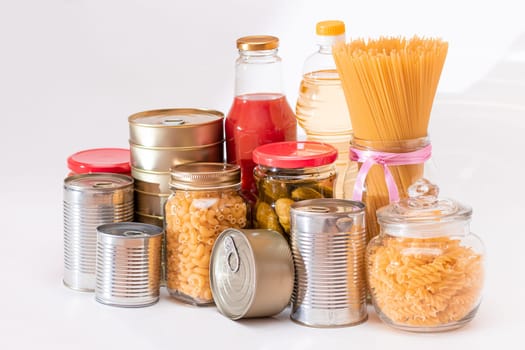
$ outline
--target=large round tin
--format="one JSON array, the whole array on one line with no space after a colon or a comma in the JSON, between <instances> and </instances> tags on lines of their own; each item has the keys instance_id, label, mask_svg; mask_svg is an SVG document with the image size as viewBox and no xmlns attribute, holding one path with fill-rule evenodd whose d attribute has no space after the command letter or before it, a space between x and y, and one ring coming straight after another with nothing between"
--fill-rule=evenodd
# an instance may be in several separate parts
<instances>
[{"instance_id":1,"label":"large round tin","mask_svg":"<svg viewBox=\"0 0 525 350\"><path fill-rule=\"evenodd\" d=\"M149 215L163 217L164 215L164 207L167 200L170 194L165 194L151 193L139 190L135 187L135 211L138 212Z\"/></svg>"},{"instance_id":2,"label":"large round tin","mask_svg":"<svg viewBox=\"0 0 525 350\"><path fill-rule=\"evenodd\" d=\"M97 227L96 281L95 297L98 302L109 305L127 307L139 307L146 306L156 303L159 298L161 262L161 243L163 230L157 226L133 222L118 223L102 225Z\"/></svg>"},{"instance_id":3,"label":"large round tin","mask_svg":"<svg viewBox=\"0 0 525 350\"><path fill-rule=\"evenodd\" d=\"M224 157L223 153L224 149L224 143L222 139L217 142L210 144L199 144L189 147L146 147L130 142L131 161L132 167L148 171L167 171L173 166L180 164L191 162L224 162Z\"/></svg>"},{"instance_id":4,"label":"large round tin","mask_svg":"<svg viewBox=\"0 0 525 350\"><path fill-rule=\"evenodd\" d=\"M184 109L165 109L140 112L132 115L128 118L130 134L130 142L147 147L190 147L214 144L222 141L224 137L223 126L224 115L220 111L199 109Z\"/></svg>"},{"instance_id":5,"label":"large round tin","mask_svg":"<svg viewBox=\"0 0 525 350\"><path fill-rule=\"evenodd\" d=\"M150 193L167 194L171 193L169 186L171 176L171 172L159 172L147 171L133 167L131 169L131 174L135 181L135 189Z\"/></svg>"},{"instance_id":6,"label":"large round tin","mask_svg":"<svg viewBox=\"0 0 525 350\"><path fill-rule=\"evenodd\" d=\"M294 203L291 207L291 243L296 274L292 299L292 308L291 319L304 325L315 327L334 327L355 325L367 320L365 264L366 236L364 214L364 205L360 202L336 199L314 199Z\"/></svg>"},{"instance_id":7,"label":"large round tin","mask_svg":"<svg viewBox=\"0 0 525 350\"><path fill-rule=\"evenodd\" d=\"M234 320L243 318L266 317L280 313L289 303L293 288L294 270L291 252L286 239L276 231L263 229L251 230L225 229L218 237L214 245L210 260L210 283L215 303L219 311L224 315Z\"/></svg>"},{"instance_id":8,"label":"large round tin","mask_svg":"<svg viewBox=\"0 0 525 350\"><path fill-rule=\"evenodd\" d=\"M83 291L93 291L95 287L95 257L97 235L96 227L103 224L133 220L134 203L133 198L133 179L126 175L102 173L92 173L70 176L64 180L63 206L64 224L64 272L63 281L65 285L73 289Z\"/></svg>"}]
</instances>

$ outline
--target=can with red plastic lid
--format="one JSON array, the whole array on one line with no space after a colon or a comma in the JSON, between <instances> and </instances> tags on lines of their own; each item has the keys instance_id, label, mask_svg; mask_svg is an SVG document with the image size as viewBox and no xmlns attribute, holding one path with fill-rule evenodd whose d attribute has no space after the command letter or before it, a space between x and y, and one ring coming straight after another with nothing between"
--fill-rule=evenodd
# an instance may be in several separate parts
<instances>
[{"instance_id":1,"label":"can with red plastic lid","mask_svg":"<svg viewBox=\"0 0 525 350\"><path fill-rule=\"evenodd\" d=\"M291 141L267 144L257 147L253 152L253 161L257 164L253 171L258 193L257 199L252 216L254 227L271 229L283 234L288 238L290 231L290 207L294 202L308 199L323 198L333 198L336 175L335 162L337 158L337 150L332 146L328 144L310 141Z\"/></svg>"},{"instance_id":2,"label":"can with red plastic lid","mask_svg":"<svg viewBox=\"0 0 525 350\"><path fill-rule=\"evenodd\" d=\"M70 172L69 175L92 173L115 173L129 175L131 174L130 159L130 150L122 148L97 148L93 149L82 150L71 155L67 158L67 164Z\"/></svg>"}]
</instances>

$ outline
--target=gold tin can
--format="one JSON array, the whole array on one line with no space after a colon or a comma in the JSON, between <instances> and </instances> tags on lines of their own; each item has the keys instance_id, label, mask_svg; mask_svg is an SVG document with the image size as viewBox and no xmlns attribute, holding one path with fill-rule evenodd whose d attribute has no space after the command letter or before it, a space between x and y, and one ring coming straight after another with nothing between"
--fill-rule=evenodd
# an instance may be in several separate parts
<instances>
[{"instance_id":1,"label":"gold tin can","mask_svg":"<svg viewBox=\"0 0 525 350\"><path fill-rule=\"evenodd\" d=\"M224 159L224 143L222 139L217 142L209 144L197 144L193 146L183 147L147 147L134 143L130 141L131 163L133 167L147 171L167 171L173 166L180 164L199 161L204 162L222 162Z\"/></svg>"},{"instance_id":2,"label":"gold tin can","mask_svg":"<svg viewBox=\"0 0 525 350\"><path fill-rule=\"evenodd\" d=\"M135 181L135 188L141 191L150 193L167 194L171 193L169 186L171 175L168 171L164 172L160 172L148 171L132 167L131 170L131 174Z\"/></svg>"},{"instance_id":3,"label":"gold tin can","mask_svg":"<svg viewBox=\"0 0 525 350\"><path fill-rule=\"evenodd\" d=\"M215 303L220 313L229 318L235 320L243 318L268 317L278 314L289 305L294 283L294 268L291 251L285 238L276 231L264 229L249 229L245 230L233 229L227 229L219 235L213 248L210 260L210 283Z\"/></svg>"},{"instance_id":4,"label":"gold tin can","mask_svg":"<svg viewBox=\"0 0 525 350\"><path fill-rule=\"evenodd\" d=\"M192 147L202 145L209 145L218 143L224 139L223 123L224 117L223 113L215 110L184 108L178 109L165 109L145 111L134 114L128 117L130 136L130 142L139 145L146 147Z\"/></svg>"},{"instance_id":5,"label":"gold tin can","mask_svg":"<svg viewBox=\"0 0 525 350\"><path fill-rule=\"evenodd\" d=\"M163 217L164 215L164 207L167 200L169 196L169 194L152 193L139 190L140 189L135 188L134 191L135 211L141 213L154 216Z\"/></svg>"},{"instance_id":6,"label":"gold tin can","mask_svg":"<svg viewBox=\"0 0 525 350\"><path fill-rule=\"evenodd\" d=\"M134 221L142 223L151 224L160 227L164 227L164 217L160 216L150 215L145 213L137 212L137 211L133 214L135 215L135 219Z\"/></svg>"}]
</instances>

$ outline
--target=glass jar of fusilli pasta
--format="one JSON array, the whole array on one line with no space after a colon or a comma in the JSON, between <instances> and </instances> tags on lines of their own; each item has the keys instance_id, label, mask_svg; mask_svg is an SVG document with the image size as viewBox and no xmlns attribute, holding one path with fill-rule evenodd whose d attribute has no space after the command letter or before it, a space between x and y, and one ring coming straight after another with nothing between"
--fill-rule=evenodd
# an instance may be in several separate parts
<instances>
[{"instance_id":1,"label":"glass jar of fusilli pasta","mask_svg":"<svg viewBox=\"0 0 525 350\"><path fill-rule=\"evenodd\" d=\"M209 282L209 264L212 247L218 235L227 228L244 228L247 220L247 207L239 193L241 180L239 166L222 163L203 163L197 162L179 165L172 168L170 186L172 193L168 199L165 208L166 234L166 262L167 270L166 283L170 295L182 301L196 305L214 304Z\"/></svg>"},{"instance_id":2,"label":"glass jar of fusilli pasta","mask_svg":"<svg viewBox=\"0 0 525 350\"><path fill-rule=\"evenodd\" d=\"M421 332L432 332L450 330L460 327L473 319L480 304L484 277L484 248L481 239L470 232L471 208L449 199L438 199L438 187L422 178L408 188L408 198L381 208L376 212L380 228L380 234L371 240L367 248L367 278L373 304L380 318L389 325L402 330Z\"/></svg>"}]
</instances>

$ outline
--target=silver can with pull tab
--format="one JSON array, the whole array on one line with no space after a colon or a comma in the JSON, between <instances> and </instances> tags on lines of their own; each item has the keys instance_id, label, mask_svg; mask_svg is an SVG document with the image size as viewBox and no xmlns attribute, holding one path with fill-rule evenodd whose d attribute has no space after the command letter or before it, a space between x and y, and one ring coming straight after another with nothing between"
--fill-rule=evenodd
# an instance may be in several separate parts
<instances>
[{"instance_id":1,"label":"silver can with pull tab","mask_svg":"<svg viewBox=\"0 0 525 350\"><path fill-rule=\"evenodd\" d=\"M291 207L291 244L296 274L292 299L291 319L301 324L314 327L335 327L356 325L367 320L365 265L366 237L364 213L364 204L360 202L336 199L314 199L294 203Z\"/></svg>"},{"instance_id":2,"label":"silver can with pull tab","mask_svg":"<svg viewBox=\"0 0 525 350\"><path fill-rule=\"evenodd\" d=\"M227 229L218 236L213 248L210 261L210 283L215 303L220 313L229 318L235 320L243 318L268 317L278 314L288 306L293 288L294 269L291 252L286 239L277 231L262 229Z\"/></svg>"},{"instance_id":3,"label":"silver can with pull tab","mask_svg":"<svg viewBox=\"0 0 525 350\"><path fill-rule=\"evenodd\" d=\"M97 226L96 282L95 299L99 302L108 305L126 307L141 307L155 304L159 299L159 295L161 271L161 249L163 229L155 225L133 222L124 222Z\"/></svg>"}]
</instances>

